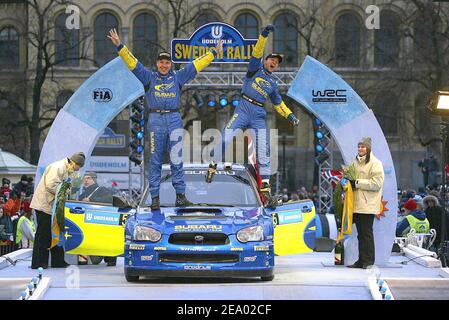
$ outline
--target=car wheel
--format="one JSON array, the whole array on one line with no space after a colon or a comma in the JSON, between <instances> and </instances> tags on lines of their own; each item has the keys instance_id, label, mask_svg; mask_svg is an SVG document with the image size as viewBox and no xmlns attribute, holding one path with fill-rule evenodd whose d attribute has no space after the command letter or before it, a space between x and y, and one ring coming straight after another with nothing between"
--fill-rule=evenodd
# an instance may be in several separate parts
<instances>
[{"instance_id":1,"label":"car wheel","mask_svg":"<svg viewBox=\"0 0 449 320\"><path fill-rule=\"evenodd\" d=\"M265 276L261 277L262 282L263 281L271 281L276 277L273 275L269 276L267 276L263 277Z\"/></svg>"},{"instance_id":2,"label":"car wheel","mask_svg":"<svg viewBox=\"0 0 449 320\"><path fill-rule=\"evenodd\" d=\"M127 275L125 273L125 277L128 282L138 282L139 278L139 276L135 276Z\"/></svg>"},{"instance_id":3,"label":"car wheel","mask_svg":"<svg viewBox=\"0 0 449 320\"><path fill-rule=\"evenodd\" d=\"M97 265L102 262L103 258L103 256L89 256L90 260L93 265Z\"/></svg>"}]
</instances>

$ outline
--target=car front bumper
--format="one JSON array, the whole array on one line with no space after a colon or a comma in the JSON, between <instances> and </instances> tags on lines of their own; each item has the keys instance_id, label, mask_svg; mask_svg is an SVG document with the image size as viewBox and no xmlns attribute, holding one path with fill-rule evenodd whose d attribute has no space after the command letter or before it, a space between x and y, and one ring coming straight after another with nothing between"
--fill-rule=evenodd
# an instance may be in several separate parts
<instances>
[{"instance_id":1,"label":"car front bumper","mask_svg":"<svg viewBox=\"0 0 449 320\"><path fill-rule=\"evenodd\" d=\"M255 277L269 277L273 275L274 271L274 250L272 241L253 242L247 244L212 246L190 246L172 245L164 242L156 244L152 243L132 242L127 241L125 245L125 274L131 276L166 277L228 277L232 278Z\"/></svg>"}]
</instances>

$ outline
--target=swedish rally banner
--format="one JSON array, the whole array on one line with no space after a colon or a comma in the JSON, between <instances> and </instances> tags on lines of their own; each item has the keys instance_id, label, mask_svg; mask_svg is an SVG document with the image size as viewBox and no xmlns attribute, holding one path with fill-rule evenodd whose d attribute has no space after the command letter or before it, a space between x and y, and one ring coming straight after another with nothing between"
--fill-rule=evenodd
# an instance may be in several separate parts
<instances>
[{"instance_id":1,"label":"swedish rally banner","mask_svg":"<svg viewBox=\"0 0 449 320\"><path fill-rule=\"evenodd\" d=\"M176 63L187 63L194 60L208 52L211 48L215 47L221 38L223 41L223 54L211 63L245 63L249 62L253 48L258 39L245 39L238 30L229 24L218 22L213 22L202 26L193 33L189 39L173 39L171 43L171 51L172 61Z\"/></svg>"}]
</instances>

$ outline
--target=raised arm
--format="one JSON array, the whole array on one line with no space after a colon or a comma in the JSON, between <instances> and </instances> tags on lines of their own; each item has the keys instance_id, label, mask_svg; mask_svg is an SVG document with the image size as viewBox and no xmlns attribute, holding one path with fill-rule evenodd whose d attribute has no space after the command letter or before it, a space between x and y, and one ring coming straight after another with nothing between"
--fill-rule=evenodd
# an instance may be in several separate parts
<instances>
[{"instance_id":1,"label":"raised arm","mask_svg":"<svg viewBox=\"0 0 449 320\"><path fill-rule=\"evenodd\" d=\"M216 47L207 53L191 62L185 67L177 72L178 80L181 86L193 79L196 75L207 67L218 55L222 53L222 40L220 40Z\"/></svg>"},{"instance_id":2,"label":"raised arm","mask_svg":"<svg viewBox=\"0 0 449 320\"><path fill-rule=\"evenodd\" d=\"M274 27L272 24L268 24L270 25L267 25L259 36L258 40L252 52L248 68L247 77L251 78L254 74L261 66L262 65L261 60L263 56L264 50L267 40L269 33L274 31Z\"/></svg>"},{"instance_id":3,"label":"raised arm","mask_svg":"<svg viewBox=\"0 0 449 320\"><path fill-rule=\"evenodd\" d=\"M131 70L135 76L139 79L144 86L148 85L150 81L151 76L151 72L146 69L133 55L125 45L121 43L120 39L115 29L110 29L108 37L117 48L118 54L126 64L129 70Z\"/></svg>"}]
</instances>

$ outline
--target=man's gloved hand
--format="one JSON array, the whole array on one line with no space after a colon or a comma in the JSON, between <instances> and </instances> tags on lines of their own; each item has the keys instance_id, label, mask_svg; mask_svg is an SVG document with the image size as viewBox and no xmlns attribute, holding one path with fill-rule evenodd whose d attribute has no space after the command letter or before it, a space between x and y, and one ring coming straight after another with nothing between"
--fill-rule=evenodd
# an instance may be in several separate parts
<instances>
[{"instance_id":1,"label":"man's gloved hand","mask_svg":"<svg viewBox=\"0 0 449 320\"><path fill-rule=\"evenodd\" d=\"M274 31L275 29L274 25L270 24L269 24L263 29L262 33L262 36L266 37L270 34L269 33Z\"/></svg>"},{"instance_id":2,"label":"man's gloved hand","mask_svg":"<svg viewBox=\"0 0 449 320\"><path fill-rule=\"evenodd\" d=\"M296 117L292 112L287 118L294 126L299 126L299 119L297 118Z\"/></svg>"}]
</instances>

